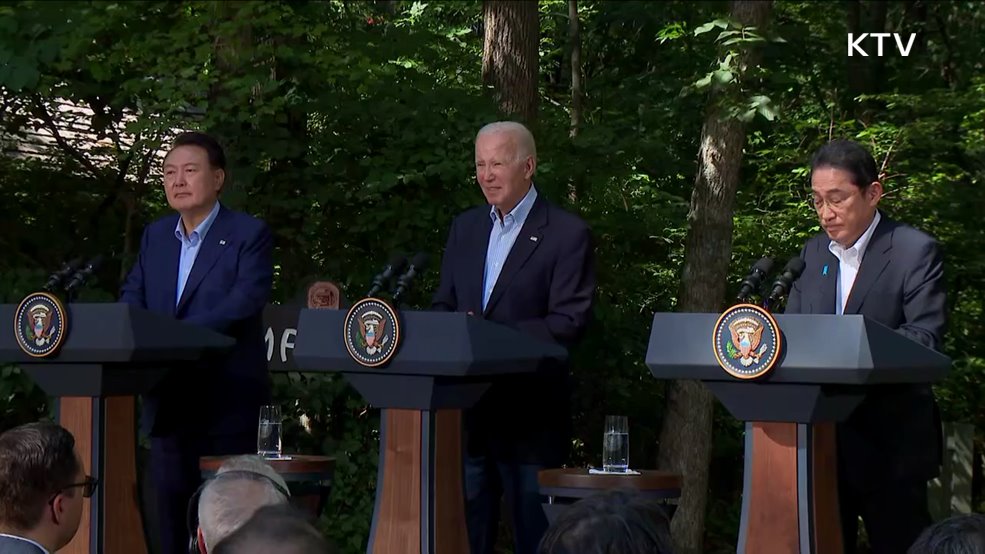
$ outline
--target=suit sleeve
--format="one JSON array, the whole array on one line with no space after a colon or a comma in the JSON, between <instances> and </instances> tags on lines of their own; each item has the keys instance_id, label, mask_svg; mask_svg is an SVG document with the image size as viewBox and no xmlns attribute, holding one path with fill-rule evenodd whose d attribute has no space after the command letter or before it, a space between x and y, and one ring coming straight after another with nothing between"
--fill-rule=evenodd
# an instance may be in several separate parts
<instances>
[{"instance_id":1,"label":"suit sleeve","mask_svg":"<svg viewBox=\"0 0 985 554\"><path fill-rule=\"evenodd\" d=\"M184 320L190 323L201 325L222 333L227 333L235 323L261 312L269 299L272 287L273 268L272 261L273 239L269 226L262 224L245 243L239 254L237 275L234 284L224 299L211 310L192 314Z\"/></svg>"},{"instance_id":2,"label":"suit sleeve","mask_svg":"<svg viewBox=\"0 0 985 554\"><path fill-rule=\"evenodd\" d=\"M443 311L452 312L457 310L457 298L455 288L453 269L454 264L453 259L456 254L457 240L457 218L452 224L450 228L446 245L442 258L439 280L439 286L432 299L431 309L435 311Z\"/></svg>"},{"instance_id":3,"label":"suit sleeve","mask_svg":"<svg viewBox=\"0 0 985 554\"><path fill-rule=\"evenodd\" d=\"M588 322L593 304L596 281L591 235L588 227L584 226L569 236L557 259L550 287L548 302L548 312L545 317L520 321L516 323L516 327L534 336L568 346L573 345L581 336Z\"/></svg>"},{"instance_id":4,"label":"suit sleeve","mask_svg":"<svg viewBox=\"0 0 985 554\"><path fill-rule=\"evenodd\" d=\"M789 293L784 312L785 313L795 314L802 313L802 297L801 282L799 278L798 280L794 282ZM808 246L810 242L803 247L800 254L800 258L806 262L806 255Z\"/></svg>"},{"instance_id":5,"label":"suit sleeve","mask_svg":"<svg viewBox=\"0 0 985 554\"><path fill-rule=\"evenodd\" d=\"M913 340L938 351L942 348L943 335L946 325L946 298L942 256L938 243L932 240L925 243L920 251L913 269L904 278L903 303L903 313L905 322L900 327L898 331Z\"/></svg>"},{"instance_id":6,"label":"suit sleeve","mask_svg":"<svg viewBox=\"0 0 985 554\"><path fill-rule=\"evenodd\" d=\"M137 258L126 279L121 289L120 302L126 303L134 306L147 309L146 302L144 280L144 258L145 254L149 249L148 245L149 237L148 229L146 227L143 233Z\"/></svg>"}]
</instances>

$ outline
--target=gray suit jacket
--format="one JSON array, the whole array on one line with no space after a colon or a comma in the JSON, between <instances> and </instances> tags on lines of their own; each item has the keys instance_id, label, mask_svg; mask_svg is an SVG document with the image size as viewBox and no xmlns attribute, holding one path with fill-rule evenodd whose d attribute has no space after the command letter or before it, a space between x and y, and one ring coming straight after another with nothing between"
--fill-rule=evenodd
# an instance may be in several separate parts
<instances>
[{"instance_id":1,"label":"gray suit jacket","mask_svg":"<svg viewBox=\"0 0 985 554\"><path fill-rule=\"evenodd\" d=\"M25 540L8 536L0 536L0 554L46 554L44 550Z\"/></svg>"},{"instance_id":2,"label":"gray suit jacket","mask_svg":"<svg viewBox=\"0 0 985 554\"><path fill-rule=\"evenodd\" d=\"M844 314L861 314L935 350L941 350L946 321L946 311L942 256L937 241L912 227L890 220L883 213L865 252L845 309ZM927 385L888 385L875 388L846 421L838 425L838 444L839 472L851 485L863 490L877 488L898 481L932 478L938 474L942 456L942 442L939 415L931 388ZM801 277L792 288L785 313L834 314L840 261L828 250L829 238L823 233L808 241L800 255L807 264Z\"/></svg>"}]
</instances>

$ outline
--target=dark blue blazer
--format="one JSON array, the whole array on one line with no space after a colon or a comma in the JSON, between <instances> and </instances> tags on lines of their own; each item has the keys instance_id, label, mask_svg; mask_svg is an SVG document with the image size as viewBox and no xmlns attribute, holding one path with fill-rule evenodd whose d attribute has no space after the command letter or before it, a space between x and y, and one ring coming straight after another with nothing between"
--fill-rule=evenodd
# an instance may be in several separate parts
<instances>
[{"instance_id":1,"label":"dark blue blazer","mask_svg":"<svg viewBox=\"0 0 985 554\"><path fill-rule=\"evenodd\" d=\"M929 348L940 350L946 325L946 301L941 250L933 238L909 226L891 220L883 213L866 249L845 309L844 314L861 314L892 329ZM861 490L882 486L895 481L931 479L938 474L942 456L942 441L939 415L930 385L887 385L874 388L846 421L838 425L837 438L840 477ZM785 313L834 314L839 274L839 260L828 250L829 238L823 232L808 241L801 254L806 264L803 274L792 288Z\"/></svg>"},{"instance_id":2,"label":"dark blue blazer","mask_svg":"<svg viewBox=\"0 0 985 554\"><path fill-rule=\"evenodd\" d=\"M143 234L138 258L123 286L121 301L225 334L237 340L234 349L222 358L175 368L163 382L144 397L142 427L152 435L161 436L193 430L219 435L256 431L259 405L269 402L271 388L266 363L262 321L263 308L269 301L272 284L272 234L265 223L249 215L221 207L201 246L179 301L175 303L181 242L174 236L179 215L173 214L149 224Z\"/></svg>"},{"instance_id":3,"label":"dark blue blazer","mask_svg":"<svg viewBox=\"0 0 985 554\"><path fill-rule=\"evenodd\" d=\"M486 255L492 224L489 205L474 208L458 216L452 223L442 261L439 287L433 297L432 310L470 312L486 319L512 326L534 336L570 347L580 339L588 323L593 303L596 281L590 230L584 221L552 204L538 195L507 258L485 309L481 308ZM570 382L567 367L554 367L533 374L502 379L493 384L475 407L465 411L464 420L470 455L493 454L500 458L532 463L558 464L565 462L570 441Z\"/></svg>"}]
</instances>

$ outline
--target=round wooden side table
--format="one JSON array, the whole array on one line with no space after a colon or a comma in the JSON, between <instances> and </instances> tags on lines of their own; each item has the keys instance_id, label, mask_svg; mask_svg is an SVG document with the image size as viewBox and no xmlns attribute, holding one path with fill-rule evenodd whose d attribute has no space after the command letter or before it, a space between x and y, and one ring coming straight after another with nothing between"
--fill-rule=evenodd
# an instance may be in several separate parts
<instances>
[{"instance_id":1,"label":"round wooden side table","mask_svg":"<svg viewBox=\"0 0 985 554\"><path fill-rule=\"evenodd\" d=\"M547 497L547 503L543 506L549 522L552 523L559 513L567 506L581 499L606 490L621 489L632 489L663 504L668 516L672 517L676 507L675 501L680 498L682 479L680 474L665 471L651 470L638 470L640 475L590 474L588 468L559 468L543 470L538 473L538 482L541 495Z\"/></svg>"},{"instance_id":2,"label":"round wooden side table","mask_svg":"<svg viewBox=\"0 0 985 554\"><path fill-rule=\"evenodd\" d=\"M287 483L291 496L291 503L308 513L316 519L320 516L329 495L336 462L335 457L307 455L287 455L291 459L264 459ZM200 469L203 479L211 479L228 456L209 456L200 458Z\"/></svg>"}]
</instances>

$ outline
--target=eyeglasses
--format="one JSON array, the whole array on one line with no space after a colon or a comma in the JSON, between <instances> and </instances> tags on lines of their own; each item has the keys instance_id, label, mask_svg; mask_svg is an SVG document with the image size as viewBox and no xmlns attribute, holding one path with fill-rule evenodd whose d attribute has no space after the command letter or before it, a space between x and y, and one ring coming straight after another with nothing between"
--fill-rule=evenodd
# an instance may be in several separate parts
<instances>
[{"instance_id":1,"label":"eyeglasses","mask_svg":"<svg viewBox=\"0 0 985 554\"><path fill-rule=\"evenodd\" d=\"M833 211L837 212L844 209L853 202L856 198L865 196L866 187L864 187L855 192L854 191L846 196L841 196L830 199L826 199L812 193L808 200L816 212L821 212L825 205Z\"/></svg>"},{"instance_id":2,"label":"eyeglasses","mask_svg":"<svg viewBox=\"0 0 985 554\"><path fill-rule=\"evenodd\" d=\"M78 487L82 487L82 494L83 498L89 498L94 494L99 483L98 479L92 476L86 475L84 481L80 483L73 483L63 487L50 498L49 504L52 504L57 496L67 489Z\"/></svg>"}]
</instances>

